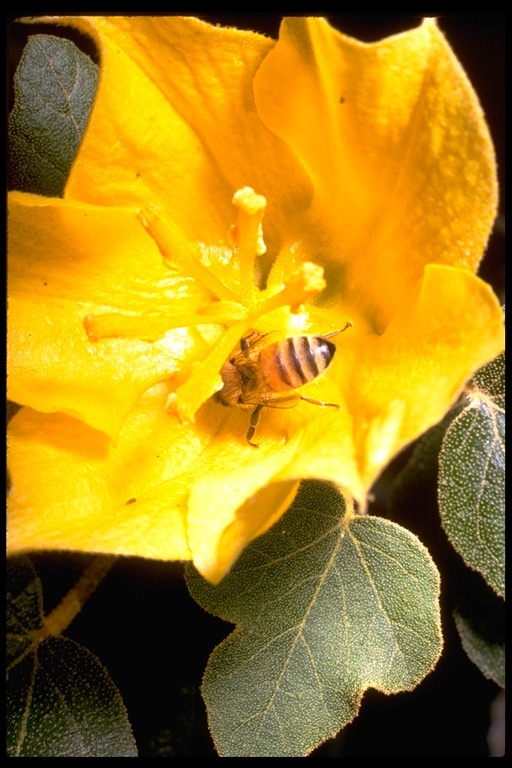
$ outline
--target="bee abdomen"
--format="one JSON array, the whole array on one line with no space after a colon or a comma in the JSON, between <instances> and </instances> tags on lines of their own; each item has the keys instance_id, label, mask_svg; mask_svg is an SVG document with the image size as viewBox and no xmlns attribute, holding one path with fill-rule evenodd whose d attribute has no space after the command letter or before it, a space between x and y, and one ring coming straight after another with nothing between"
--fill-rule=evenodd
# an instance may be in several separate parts
<instances>
[{"instance_id":1,"label":"bee abdomen","mask_svg":"<svg viewBox=\"0 0 512 768\"><path fill-rule=\"evenodd\" d=\"M266 375L275 390L294 389L300 387L316 378L328 367L335 353L336 347L333 343L322 337L312 336L291 337L272 345L263 351L262 355L265 359L266 365Z\"/></svg>"}]
</instances>

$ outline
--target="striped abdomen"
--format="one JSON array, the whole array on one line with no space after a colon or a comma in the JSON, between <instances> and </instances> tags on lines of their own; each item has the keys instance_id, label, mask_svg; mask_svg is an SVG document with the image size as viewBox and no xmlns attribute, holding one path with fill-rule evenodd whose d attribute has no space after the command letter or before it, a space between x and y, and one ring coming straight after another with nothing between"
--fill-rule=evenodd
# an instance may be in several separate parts
<instances>
[{"instance_id":1,"label":"striped abdomen","mask_svg":"<svg viewBox=\"0 0 512 768\"><path fill-rule=\"evenodd\" d=\"M335 344L322 337L310 335L304 336L290 337L261 349L259 361L260 367L267 384L274 391L281 391L298 388L318 377L330 364L336 350Z\"/></svg>"}]
</instances>

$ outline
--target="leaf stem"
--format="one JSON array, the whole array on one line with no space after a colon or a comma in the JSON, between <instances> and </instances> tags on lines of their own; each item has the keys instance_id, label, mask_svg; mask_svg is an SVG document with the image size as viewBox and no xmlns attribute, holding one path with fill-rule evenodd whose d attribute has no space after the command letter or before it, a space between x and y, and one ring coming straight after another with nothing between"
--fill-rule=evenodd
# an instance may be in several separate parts
<instances>
[{"instance_id":1,"label":"leaf stem","mask_svg":"<svg viewBox=\"0 0 512 768\"><path fill-rule=\"evenodd\" d=\"M117 560L117 556L109 555L97 555L84 571L76 583L52 612L44 618L43 626L35 633L35 639L40 642L47 636L59 636L69 626L101 582L109 572Z\"/></svg>"}]
</instances>

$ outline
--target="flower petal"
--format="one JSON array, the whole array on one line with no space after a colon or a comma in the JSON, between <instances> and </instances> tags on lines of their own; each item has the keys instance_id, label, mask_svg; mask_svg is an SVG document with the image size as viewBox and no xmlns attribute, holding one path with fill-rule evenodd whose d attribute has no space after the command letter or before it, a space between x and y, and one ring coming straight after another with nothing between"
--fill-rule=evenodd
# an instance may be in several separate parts
<instances>
[{"instance_id":1,"label":"flower petal","mask_svg":"<svg viewBox=\"0 0 512 768\"><path fill-rule=\"evenodd\" d=\"M265 531L286 510L296 490L297 482L279 483L256 494L290 459L296 449L296 440L284 447L281 434L268 439L264 449L257 453L246 443L247 413L210 402L201 409L195 425L183 425L165 412L166 387L158 385L145 393L127 418L114 444L106 436L63 414L42 414L24 407L9 424L9 468L13 477L8 516L8 547L10 555L37 549L68 549L170 559L193 559L200 571L211 580L220 580L248 542Z\"/></svg>"},{"instance_id":2,"label":"flower petal","mask_svg":"<svg viewBox=\"0 0 512 768\"><path fill-rule=\"evenodd\" d=\"M186 559L190 557L186 534L186 500L190 483L178 476L176 457L177 432L183 428L164 412L165 387L160 386L144 396L126 420L115 445L103 434L63 414L42 414L24 407L9 424L9 463L13 478L8 519L8 546L10 554L39 549L72 549L76 551L137 555L166 559ZM168 478L169 464L173 467L176 477ZM185 441L180 437L181 448L185 453ZM32 471L35 463L39 471Z\"/></svg>"},{"instance_id":3,"label":"flower petal","mask_svg":"<svg viewBox=\"0 0 512 768\"><path fill-rule=\"evenodd\" d=\"M465 74L433 19L425 19L420 28L368 45L342 35L321 18L285 18L277 45L266 57L255 78L255 89L257 109L266 125L289 144L310 174L315 189L309 245L318 263L337 261L344 265L342 291L347 303L381 333L420 276L426 263L444 263L476 270L483 253L496 211L497 197L496 169L492 143L478 100Z\"/></svg>"},{"instance_id":4,"label":"flower petal","mask_svg":"<svg viewBox=\"0 0 512 768\"><path fill-rule=\"evenodd\" d=\"M196 309L211 297L191 280L172 273L163 265L161 255L139 222L134 211L94 206L12 192L9 202L9 397L15 401L46 412L59 410L78 417L95 428L115 436L127 414L142 392L156 382L169 378L184 367L187 355L200 338L196 331L186 332L184 328L153 344L134 334L135 338L112 338L90 343L84 327L84 318L90 313L124 313L128 323L138 316L143 331L145 319L158 320L163 330L187 325Z\"/></svg>"},{"instance_id":5,"label":"flower petal","mask_svg":"<svg viewBox=\"0 0 512 768\"><path fill-rule=\"evenodd\" d=\"M189 539L195 565L206 578L215 583L221 579L247 545L277 521L291 503L298 487L297 481L275 482L281 468L289 464L296 450L296 439L284 445L281 440L267 439L265 448L257 452L245 443L243 452L239 445L244 439L242 429L237 437L227 442L226 435L218 435L218 440L224 443L213 466L209 463L193 485L189 502Z\"/></svg>"},{"instance_id":6,"label":"flower petal","mask_svg":"<svg viewBox=\"0 0 512 768\"><path fill-rule=\"evenodd\" d=\"M497 298L486 283L464 269L432 264L426 266L424 278L417 285L415 291L381 336L370 335L360 340L354 359L348 384L350 388L350 410L358 416L354 421L354 442L363 487L369 488L389 460L405 445L441 419L460 394L464 385L474 372L501 352L504 347L503 314Z\"/></svg>"},{"instance_id":7,"label":"flower petal","mask_svg":"<svg viewBox=\"0 0 512 768\"><path fill-rule=\"evenodd\" d=\"M308 205L311 195L310 182L288 147L262 124L254 107L253 77L265 56L275 43L264 36L249 32L212 26L195 18L179 17L123 16L99 17L70 17L59 20L78 27L95 39L101 54L101 78L90 122L66 189L66 196L101 204L134 205L150 200L170 212L187 237L193 240L220 244L232 219L231 196L236 189L249 184L266 197L272 207L273 217L267 221L267 237L272 243L290 215Z\"/></svg>"}]
</instances>

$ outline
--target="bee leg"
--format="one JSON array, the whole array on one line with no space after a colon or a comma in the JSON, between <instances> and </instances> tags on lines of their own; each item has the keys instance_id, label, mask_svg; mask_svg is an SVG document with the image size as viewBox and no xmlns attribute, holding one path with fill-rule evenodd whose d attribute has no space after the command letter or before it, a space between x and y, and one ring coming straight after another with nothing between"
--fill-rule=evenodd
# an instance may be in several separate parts
<instances>
[{"instance_id":1,"label":"bee leg","mask_svg":"<svg viewBox=\"0 0 512 768\"><path fill-rule=\"evenodd\" d=\"M329 403L324 402L301 395L301 400L303 400L312 404L323 407L333 407L337 409L341 409L339 404Z\"/></svg>"},{"instance_id":2,"label":"bee leg","mask_svg":"<svg viewBox=\"0 0 512 768\"><path fill-rule=\"evenodd\" d=\"M250 422L250 426L247 433L246 438L248 443L253 447L259 447L259 445L250 441L253 436L259 419L259 415L261 410L264 406L260 403L251 414Z\"/></svg>"}]
</instances>

